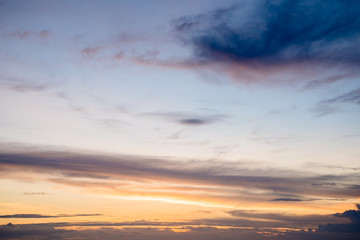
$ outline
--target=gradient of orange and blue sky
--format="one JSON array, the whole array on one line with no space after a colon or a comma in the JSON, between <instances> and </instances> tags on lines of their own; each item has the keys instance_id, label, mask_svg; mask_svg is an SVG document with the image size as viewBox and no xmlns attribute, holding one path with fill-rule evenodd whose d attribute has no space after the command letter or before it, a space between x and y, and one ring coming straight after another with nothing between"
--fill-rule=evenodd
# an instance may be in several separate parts
<instances>
[{"instance_id":1,"label":"gradient of orange and blue sky","mask_svg":"<svg viewBox=\"0 0 360 240\"><path fill-rule=\"evenodd\" d=\"M47 1L43 0L0 0L0 238L7 239L224 239L270 239L300 240L305 239L359 239L360 224L360 0L181 0L118 0Z\"/></svg>"}]
</instances>

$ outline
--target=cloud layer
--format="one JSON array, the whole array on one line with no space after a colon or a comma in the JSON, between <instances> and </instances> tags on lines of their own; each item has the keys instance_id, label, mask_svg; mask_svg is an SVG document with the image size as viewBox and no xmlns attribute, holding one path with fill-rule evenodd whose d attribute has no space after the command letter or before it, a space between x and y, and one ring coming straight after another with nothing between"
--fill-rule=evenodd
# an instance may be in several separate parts
<instances>
[{"instance_id":1,"label":"cloud layer","mask_svg":"<svg viewBox=\"0 0 360 240\"><path fill-rule=\"evenodd\" d=\"M232 211L228 213L240 219L205 219L181 222L158 222L146 221L120 222L63 222L55 223L23 224L15 225L10 223L6 225L0 226L0 238L33 239L68 239L72 238L101 239L113 239L122 238L135 240L141 239L219 239L219 237L226 240L241 238L248 239L267 239L271 240L280 239L298 240L301 239L328 239L333 240L338 239L355 240L359 230L359 210L348 210L343 213L330 216L311 215L305 216L295 216L275 214L261 214L242 211ZM334 218L346 218L351 219L352 223L329 224L311 228L304 227L310 223L320 223L328 221L334 222ZM241 219L239 217L251 217L251 220ZM287 222L291 227L280 224ZM275 221L275 225L273 222L265 221L266 219Z\"/></svg>"},{"instance_id":2,"label":"cloud layer","mask_svg":"<svg viewBox=\"0 0 360 240\"><path fill-rule=\"evenodd\" d=\"M232 163L194 160L169 160L151 157L139 156L89 154L72 152L54 151L37 152L33 151L22 151L20 152L1 152L0 157L0 166L3 173L2 178L9 178L18 172L29 171L40 173L45 172L49 174L48 181L59 184L84 188L92 191L106 189L114 195L129 196L142 196L191 201L200 203L206 201L212 203L233 205L240 201L244 203L269 202L273 204L295 204L302 201L339 201L339 198L356 198L360 196L358 190L354 187L360 176L356 173L345 175L316 175L298 171L290 174L288 170L276 170L265 168L250 169L241 162ZM329 181L335 185L328 186Z\"/></svg>"}]
</instances>

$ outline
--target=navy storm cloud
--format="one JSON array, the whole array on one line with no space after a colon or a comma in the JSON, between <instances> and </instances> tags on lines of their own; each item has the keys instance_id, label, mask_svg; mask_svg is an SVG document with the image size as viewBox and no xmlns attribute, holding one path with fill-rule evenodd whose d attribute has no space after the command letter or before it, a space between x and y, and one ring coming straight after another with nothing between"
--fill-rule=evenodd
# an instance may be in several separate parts
<instances>
[{"instance_id":1,"label":"navy storm cloud","mask_svg":"<svg viewBox=\"0 0 360 240\"><path fill-rule=\"evenodd\" d=\"M254 61L272 63L280 63L287 61L317 60L360 64L360 52L358 48L360 36L360 0L354 0L345 1L339 0L316 1L311 0L264 0L256 2L256 6L251 14L246 13L240 4L199 15L179 18L175 23L177 31L185 42L192 44L198 61L221 61L244 62Z\"/></svg>"}]
</instances>

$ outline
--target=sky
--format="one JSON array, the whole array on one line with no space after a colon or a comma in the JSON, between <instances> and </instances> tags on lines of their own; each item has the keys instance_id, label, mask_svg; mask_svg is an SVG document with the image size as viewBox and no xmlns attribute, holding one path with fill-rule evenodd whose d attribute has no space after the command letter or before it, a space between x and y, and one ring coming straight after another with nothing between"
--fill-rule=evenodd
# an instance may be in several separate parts
<instances>
[{"instance_id":1,"label":"sky","mask_svg":"<svg viewBox=\"0 0 360 240\"><path fill-rule=\"evenodd\" d=\"M212 0L107 0L50 1L42 0L0 0L0 239L182 239L266 240L359 239L360 222L360 0L226 0L222 1Z\"/></svg>"}]
</instances>

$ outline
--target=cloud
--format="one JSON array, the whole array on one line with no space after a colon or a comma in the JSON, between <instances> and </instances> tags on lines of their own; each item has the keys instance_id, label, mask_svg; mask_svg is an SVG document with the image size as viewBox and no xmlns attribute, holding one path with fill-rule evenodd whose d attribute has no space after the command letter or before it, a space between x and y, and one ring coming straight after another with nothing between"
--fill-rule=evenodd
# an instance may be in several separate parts
<instances>
[{"instance_id":1,"label":"cloud","mask_svg":"<svg viewBox=\"0 0 360 240\"><path fill-rule=\"evenodd\" d=\"M353 104L360 105L360 88L356 88L358 89L355 89L345 93L332 98L325 99L317 103L313 108L309 109L309 112L311 112L315 114L315 116L319 117L340 112L341 110L338 105L338 104L347 103Z\"/></svg>"},{"instance_id":2,"label":"cloud","mask_svg":"<svg viewBox=\"0 0 360 240\"><path fill-rule=\"evenodd\" d=\"M181 124L188 125L201 125L209 123L209 121L204 120L206 119L192 118L188 118L186 119L182 119L179 121Z\"/></svg>"},{"instance_id":3,"label":"cloud","mask_svg":"<svg viewBox=\"0 0 360 240\"><path fill-rule=\"evenodd\" d=\"M122 238L131 240L150 239L208 239L223 239L227 240L241 238L252 240L255 239L273 240L278 239L301 240L306 239L328 239L332 240L339 239L354 239L359 230L354 227L358 227L360 218L359 210L349 210L340 214L328 215L295 215L284 213L274 213L255 211L234 210L228 212L233 218L220 218L196 219L189 221L170 222L162 221L148 221L144 220L117 222L56 222L29 224L7 224L0 226L0 238L8 239L12 238L21 239L69 239L73 238L90 239L117 239ZM69 216L91 216L99 214L79 214L77 215L66 215ZM40 215L34 214L34 216L26 216L36 218ZM346 223L346 219L350 219L352 223Z\"/></svg>"},{"instance_id":4,"label":"cloud","mask_svg":"<svg viewBox=\"0 0 360 240\"><path fill-rule=\"evenodd\" d=\"M12 87L12 88L14 91L23 92L37 92L44 91L50 88L52 86L45 84L34 84L30 83L32 84L19 84Z\"/></svg>"},{"instance_id":5,"label":"cloud","mask_svg":"<svg viewBox=\"0 0 360 240\"><path fill-rule=\"evenodd\" d=\"M55 82L45 81L38 82L34 81L30 81L25 78L19 77L15 77L1 74L0 77L0 84L6 88L10 90L22 93L42 92L48 90L52 89L58 86L59 84Z\"/></svg>"},{"instance_id":6,"label":"cloud","mask_svg":"<svg viewBox=\"0 0 360 240\"><path fill-rule=\"evenodd\" d=\"M80 230L73 230L61 229L61 224L23 224L25 225L1 226L0 229L0 238L9 239L60 239L88 239L92 240L99 239L105 240L118 239L140 240L144 239L155 240L166 240L170 239L179 240L185 239L212 240L219 239L219 237L226 240L235 239L240 235L246 239L259 239L262 235L251 229L240 229L234 228L224 229L208 226L197 227L187 226L179 226L175 228L161 227L162 228L152 227L132 227L117 229L104 225L104 228ZM68 227L72 225L64 223L63 226Z\"/></svg>"},{"instance_id":7,"label":"cloud","mask_svg":"<svg viewBox=\"0 0 360 240\"><path fill-rule=\"evenodd\" d=\"M91 97L87 100L92 102L91 107L87 106L83 104L79 101L75 100L76 98L66 93L61 93L56 96L66 102L69 109L77 114L81 115L84 118L104 127L104 128L112 130L112 131L120 129L124 127L128 127L133 125L128 121L123 120L125 114L130 114L124 108L124 107L104 100L104 99L96 97ZM122 115L120 120L119 113L123 114Z\"/></svg>"},{"instance_id":8,"label":"cloud","mask_svg":"<svg viewBox=\"0 0 360 240\"><path fill-rule=\"evenodd\" d=\"M360 29L360 22L358 16L360 10L359 1L345 2L340 0L320 1L279 0L281 1L265 0L256 2L257 6L249 19L243 19L241 14L243 10L241 4L230 7L216 10L207 14L180 18L177 22L176 29L179 32L189 36L188 40L194 45L197 56L203 60L212 61L229 61L244 62L256 60L270 64L293 60L301 60L320 59L326 61L333 60L360 63L359 53L355 46L359 43Z\"/></svg>"},{"instance_id":9,"label":"cloud","mask_svg":"<svg viewBox=\"0 0 360 240\"><path fill-rule=\"evenodd\" d=\"M225 118L225 116L220 114L215 115L203 114L196 114L181 112L154 112L150 113L146 113L142 115L149 116L160 117L171 121L176 122L182 125L193 126L197 126L210 124L221 121Z\"/></svg>"},{"instance_id":10,"label":"cloud","mask_svg":"<svg viewBox=\"0 0 360 240\"><path fill-rule=\"evenodd\" d=\"M358 210L349 210L342 213L338 213L334 215L337 217L347 218L350 219L351 222L355 224L360 224L360 211ZM358 208L358 203L357 206ZM360 232L360 229L359 230Z\"/></svg>"},{"instance_id":11,"label":"cloud","mask_svg":"<svg viewBox=\"0 0 360 240\"><path fill-rule=\"evenodd\" d=\"M359 197L359 189L351 187L358 182L359 177L356 173L345 175L315 175L299 171L277 170L266 168L249 168L241 162L225 162L176 159L176 161L152 157L120 155L104 155L93 153L80 153L68 151L46 151L19 149L9 152L12 146L8 146L7 151L0 151L0 166L2 173L2 178L17 178L19 173L25 171L46 174L47 181L107 194L114 196L130 197L145 197L159 199L166 201L177 201L190 202L194 204L223 204L232 206L240 201L244 204L252 204L256 202L268 202L275 198L285 198L282 196L296 196L300 199L322 199L338 201L339 198L346 198ZM320 185L329 182L336 182L336 187L329 187Z\"/></svg>"},{"instance_id":12,"label":"cloud","mask_svg":"<svg viewBox=\"0 0 360 240\"><path fill-rule=\"evenodd\" d=\"M306 90L321 87L325 85L333 83L343 79L352 77L356 77L357 73L355 72L350 72L346 73L342 73L327 77L322 78L324 79L310 81L309 83L305 85L304 90Z\"/></svg>"},{"instance_id":13,"label":"cloud","mask_svg":"<svg viewBox=\"0 0 360 240\"><path fill-rule=\"evenodd\" d=\"M15 214L11 215L0 215L0 218L63 218L72 217L89 216L100 216L103 214L78 214L70 215L66 214L54 215L50 215L32 214Z\"/></svg>"},{"instance_id":14,"label":"cloud","mask_svg":"<svg viewBox=\"0 0 360 240\"><path fill-rule=\"evenodd\" d=\"M155 222L142 220L129 222L66 222L50 223L28 224L9 224L0 226L0 238L9 239L13 238L18 239L128 239L130 240L151 239L163 240L170 239L179 240L184 239L215 240L220 238L225 240L238 239L238 238L251 240L260 239L268 240L285 239L293 240L314 239L328 239L332 240L337 239L357 239L352 234L320 232L310 228L297 228L294 224L294 219L291 219L291 227L284 226L280 227L273 223L268 221L259 221L257 222L240 219L216 219L212 218L185 222ZM314 223L325 221L335 216L307 216L308 219L318 218ZM296 220L301 219L302 224L309 226L305 216Z\"/></svg>"},{"instance_id":15,"label":"cloud","mask_svg":"<svg viewBox=\"0 0 360 240\"><path fill-rule=\"evenodd\" d=\"M123 32L120 33L113 38L115 38L115 42L118 43L122 44L127 43L132 43L142 41L149 41L151 37L150 35L143 33L124 32Z\"/></svg>"},{"instance_id":16,"label":"cloud","mask_svg":"<svg viewBox=\"0 0 360 240\"><path fill-rule=\"evenodd\" d=\"M360 63L360 51L358 47L360 40L360 22L358 15L360 5L358 0L351 1L333 0L328 1L296 0L258 0L256 1L246 1L227 7L217 9L211 12L197 15L181 17L174 21L174 27L175 31L184 43L193 47L194 57L192 61L208 66L213 69L224 71L235 81L245 83L281 83L299 80L307 82L304 88L311 88L359 75L359 71L355 70ZM330 75L324 69L335 69L339 70Z\"/></svg>"},{"instance_id":17,"label":"cloud","mask_svg":"<svg viewBox=\"0 0 360 240\"><path fill-rule=\"evenodd\" d=\"M226 212L232 216L242 218L249 219L253 221L263 220L276 222L277 226L295 226L300 223L315 224L321 224L331 222L338 222L342 223L345 221L341 219L336 219L336 217L331 215L298 215L286 213L271 213L256 211L234 210Z\"/></svg>"},{"instance_id":18,"label":"cloud","mask_svg":"<svg viewBox=\"0 0 360 240\"><path fill-rule=\"evenodd\" d=\"M335 187L338 186L334 183L323 183L319 184L317 183L313 183L312 186L320 186L324 187L323 186Z\"/></svg>"},{"instance_id":19,"label":"cloud","mask_svg":"<svg viewBox=\"0 0 360 240\"><path fill-rule=\"evenodd\" d=\"M82 49L80 52L83 56L90 57L88 58L96 56L103 48L101 47L89 47Z\"/></svg>"},{"instance_id":20,"label":"cloud","mask_svg":"<svg viewBox=\"0 0 360 240\"><path fill-rule=\"evenodd\" d=\"M337 232L356 233L360 233L360 210L347 210L346 212L334 214L334 216L340 218L344 218L350 220L350 223L344 224L332 224L320 225L318 231L323 232ZM359 209L359 205L357 203L356 205L358 209Z\"/></svg>"},{"instance_id":21,"label":"cloud","mask_svg":"<svg viewBox=\"0 0 360 240\"><path fill-rule=\"evenodd\" d=\"M281 202L293 202L310 201L320 201L324 200L339 201L344 201L347 199L334 199L336 198L328 199L309 199L293 198L275 198L277 199L273 199L270 201ZM325 186L327 185L323 185L321 184L317 185L311 184L314 186Z\"/></svg>"},{"instance_id":22,"label":"cloud","mask_svg":"<svg viewBox=\"0 0 360 240\"><path fill-rule=\"evenodd\" d=\"M63 78L56 75L56 74L48 72L39 72L32 68L27 66L21 71L16 71L20 66L11 66L11 63L10 66L5 66L4 71L0 73L0 87L5 91L10 91L22 94L40 94L44 93L52 95L56 94L55 92L60 89L64 86Z\"/></svg>"},{"instance_id":23,"label":"cloud","mask_svg":"<svg viewBox=\"0 0 360 240\"><path fill-rule=\"evenodd\" d=\"M322 167L330 169L348 170L356 171L360 170L360 167L355 167L357 166L351 167L346 167L339 165L322 165ZM348 137L357 137L355 136L345 136ZM333 183L331 184L331 183L328 185L334 185Z\"/></svg>"},{"instance_id":24,"label":"cloud","mask_svg":"<svg viewBox=\"0 0 360 240\"><path fill-rule=\"evenodd\" d=\"M49 193L43 192L25 192L22 194L30 196L37 195L45 195Z\"/></svg>"},{"instance_id":25,"label":"cloud","mask_svg":"<svg viewBox=\"0 0 360 240\"><path fill-rule=\"evenodd\" d=\"M11 223L4 226L0 226L0 239L37 239L41 240L62 239L66 239L60 235L67 233L69 231L60 229L55 229L54 227L46 225L31 225L33 224L25 225L19 225L11 224Z\"/></svg>"},{"instance_id":26,"label":"cloud","mask_svg":"<svg viewBox=\"0 0 360 240\"><path fill-rule=\"evenodd\" d=\"M313 113L316 117L322 117L327 115L336 113L340 111L339 109L329 104L326 104L322 102L321 102L317 104L313 108L309 109L309 112Z\"/></svg>"},{"instance_id":27,"label":"cloud","mask_svg":"<svg viewBox=\"0 0 360 240\"><path fill-rule=\"evenodd\" d=\"M33 37L39 38L41 39L45 39L51 37L52 35L51 31L48 29L44 29L46 30L36 31L17 31L9 34L9 36L14 37L21 39L27 39Z\"/></svg>"},{"instance_id":28,"label":"cloud","mask_svg":"<svg viewBox=\"0 0 360 240\"><path fill-rule=\"evenodd\" d=\"M338 96L330 99L325 100L322 102L326 104L333 103L341 103L343 102L348 103L352 103L360 105L360 88L353 90Z\"/></svg>"},{"instance_id":29,"label":"cloud","mask_svg":"<svg viewBox=\"0 0 360 240\"><path fill-rule=\"evenodd\" d=\"M277 199L272 199L272 201L307 201L305 200L304 200L296 198L275 198Z\"/></svg>"}]
</instances>

